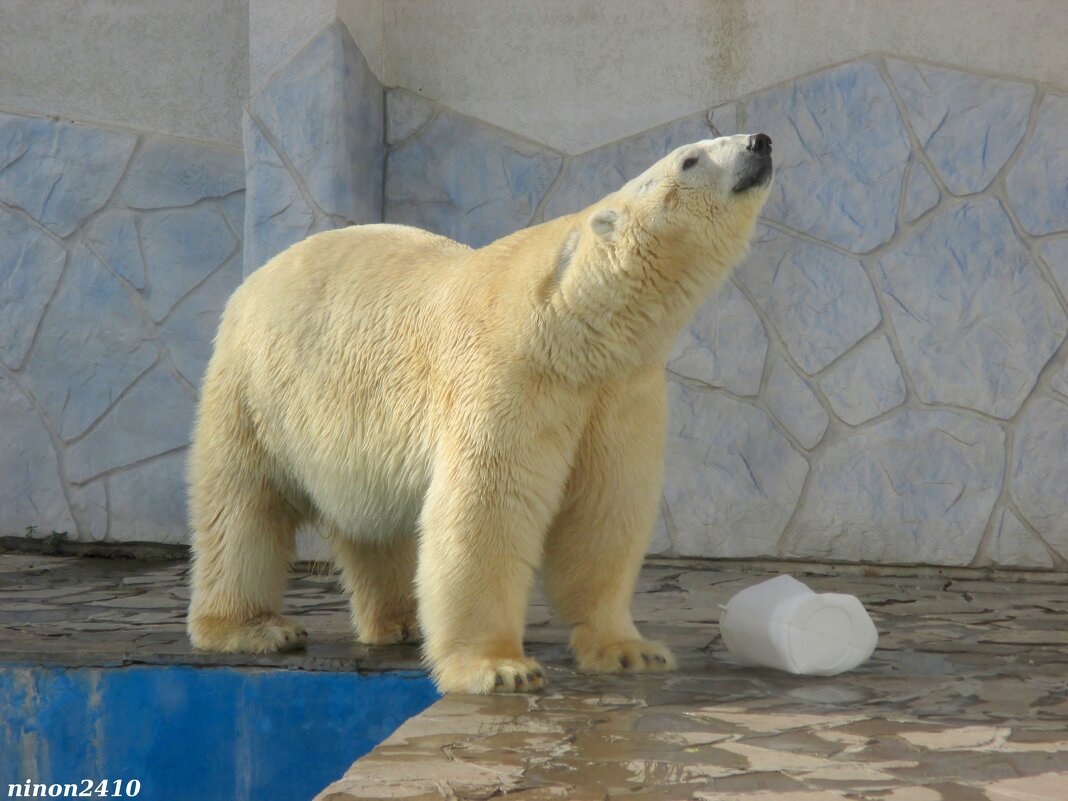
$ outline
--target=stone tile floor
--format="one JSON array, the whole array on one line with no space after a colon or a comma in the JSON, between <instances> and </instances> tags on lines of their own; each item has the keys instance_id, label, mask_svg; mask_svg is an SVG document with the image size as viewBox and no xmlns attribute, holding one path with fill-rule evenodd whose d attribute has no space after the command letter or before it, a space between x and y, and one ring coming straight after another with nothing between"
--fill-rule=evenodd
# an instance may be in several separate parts
<instances>
[{"instance_id":1,"label":"stone tile floor","mask_svg":"<svg viewBox=\"0 0 1068 801\"><path fill-rule=\"evenodd\" d=\"M657 559L644 570L634 610L646 633L668 641L681 659L677 675L593 677L574 674L565 653L566 629L554 624L540 597L530 606L529 650L548 667L550 687L533 696L447 697L410 721L318 796L319 801L390 798L681 799L796 801L1066 801L1068 797L1068 583L1063 575L1030 575L1023 581L971 573L869 576L854 568L803 576L800 565L789 569L817 590L854 593L866 604L880 632L879 649L863 668L832 678L803 677L739 667L721 645L716 624L719 603L769 574L741 566ZM192 652L184 638L185 563L0 555L0 660L86 665L165 663L274 665L312 670L378 670L415 666L419 655L413 647L371 649L351 643L345 605L331 577L306 570L295 572L287 602L313 633L307 652L279 657L223 657Z\"/></svg>"}]
</instances>

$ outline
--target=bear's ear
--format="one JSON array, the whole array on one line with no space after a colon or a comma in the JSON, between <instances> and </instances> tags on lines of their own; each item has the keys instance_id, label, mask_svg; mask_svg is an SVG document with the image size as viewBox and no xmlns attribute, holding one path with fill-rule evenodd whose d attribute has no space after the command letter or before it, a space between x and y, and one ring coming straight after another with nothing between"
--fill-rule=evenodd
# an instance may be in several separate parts
<instances>
[{"instance_id":1,"label":"bear's ear","mask_svg":"<svg viewBox=\"0 0 1068 801\"><path fill-rule=\"evenodd\" d=\"M610 208L605 208L597 211L590 217L589 222L591 228L596 235L605 240L612 241L615 239L620 216L618 212Z\"/></svg>"}]
</instances>

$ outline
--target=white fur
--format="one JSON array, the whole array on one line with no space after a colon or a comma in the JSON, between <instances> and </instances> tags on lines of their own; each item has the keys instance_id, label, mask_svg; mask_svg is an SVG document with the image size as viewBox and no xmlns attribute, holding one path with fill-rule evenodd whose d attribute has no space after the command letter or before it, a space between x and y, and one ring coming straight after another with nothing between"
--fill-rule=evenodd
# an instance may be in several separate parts
<instances>
[{"instance_id":1,"label":"white fur","mask_svg":"<svg viewBox=\"0 0 1068 801\"><path fill-rule=\"evenodd\" d=\"M305 631L279 614L296 525L311 521L328 531L352 601L354 627L362 642L396 642L422 630L431 673L443 691L485 692L539 687L544 677L539 665L523 656L522 635L528 592L540 566L558 615L573 626L572 646L581 669L601 671L669 669L674 661L664 645L643 640L629 617L630 597L657 514L666 410L664 366L671 343L704 298L721 283L743 253L768 190L730 191L745 157L746 136L710 140L678 149L617 192L582 212L525 229L477 251L418 229L389 225L358 226L316 235L285 251L247 279L228 302L203 388L189 471L194 560L188 630L197 648L266 652L302 645ZM685 156L697 152L698 166L681 171Z\"/></svg>"}]
</instances>

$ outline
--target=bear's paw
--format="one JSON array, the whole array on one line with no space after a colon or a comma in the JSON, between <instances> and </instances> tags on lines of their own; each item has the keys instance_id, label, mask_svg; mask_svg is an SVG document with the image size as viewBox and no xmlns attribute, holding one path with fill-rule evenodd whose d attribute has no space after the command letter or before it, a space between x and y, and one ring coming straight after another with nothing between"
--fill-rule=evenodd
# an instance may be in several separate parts
<instances>
[{"instance_id":1,"label":"bear's paw","mask_svg":"<svg viewBox=\"0 0 1068 801\"><path fill-rule=\"evenodd\" d=\"M358 642L369 645L387 645L416 642L420 640L421 634L414 611L392 619L376 620L374 622L357 624Z\"/></svg>"},{"instance_id":2,"label":"bear's paw","mask_svg":"<svg viewBox=\"0 0 1068 801\"><path fill-rule=\"evenodd\" d=\"M442 692L477 694L530 692L542 688L547 682L544 669L535 660L524 657L518 658L480 658L460 659L453 657L439 670L434 671L437 685Z\"/></svg>"},{"instance_id":3,"label":"bear's paw","mask_svg":"<svg viewBox=\"0 0 1068 801\"><path fill-rule=\"evenodd\" d=\"M631 639L616 642L596 648L588 649L577 649L576 654L579 671L589 673L652 672L661 672L674 670L676 666L675 658L667 647L659 642L641 639Z\"/></svg>"},{"instance_id":4,"label":"bear's paw","mask_svg":"<svg viewBox=\"0 0 1068 801\"><path fill-rule=\"evenodd\" d=\"M307 640L307 630L302 626L282 616L271 614L244 621L238 621L214 617L203 617L190 620L189 627L190 638L194 646L201 650L235 653L269 653L295 650L305 647Z\"/></svg>"}]
</instances>

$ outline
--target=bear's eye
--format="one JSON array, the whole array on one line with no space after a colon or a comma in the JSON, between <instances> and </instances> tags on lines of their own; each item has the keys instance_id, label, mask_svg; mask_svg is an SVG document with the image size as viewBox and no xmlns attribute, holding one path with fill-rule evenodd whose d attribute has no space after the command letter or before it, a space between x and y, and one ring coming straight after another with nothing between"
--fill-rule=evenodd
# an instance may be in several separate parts
<instances>
[{"instance_id":1,"label":"bear's eye","mask_svg":"<svg viewBox=\"0 0 1068 801\"><path fill-rule=\"evenodd\" d=\"M694 155L687 158L683 161L682 166L682 170L687 170L693 167L697 164L699 160L698 156Z\"/></svg>"}]
</instances>

